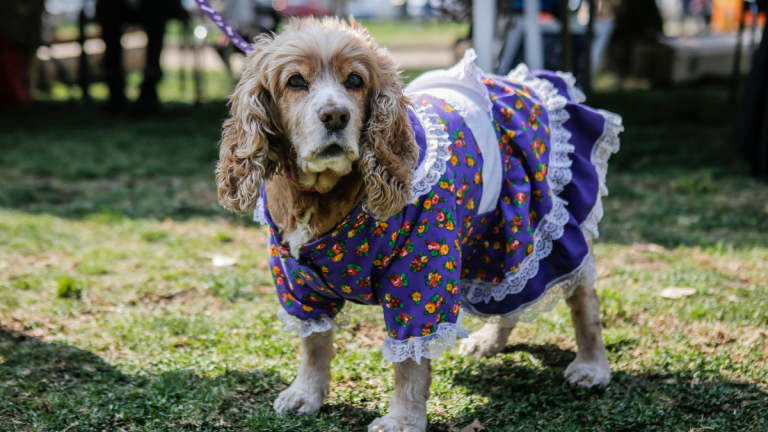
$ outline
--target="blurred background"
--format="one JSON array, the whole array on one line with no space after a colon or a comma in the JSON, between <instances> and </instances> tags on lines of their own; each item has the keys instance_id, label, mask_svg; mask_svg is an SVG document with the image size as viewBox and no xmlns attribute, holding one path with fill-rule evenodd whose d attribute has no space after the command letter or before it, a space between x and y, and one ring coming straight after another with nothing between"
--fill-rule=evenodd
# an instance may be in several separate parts
<instances>
[{"instance_id":1,"label":"blurred background","mask_svg":"<svg viewBox=\"0 0 768 432\"><path fill-rule=\"evenodd\" d=\"M243 67L243 55L191 0L0 0L0 127L0 165L3 171L0 205L19 209L77 215L103 210L130 215L224 214L217 208L210 179L216 155L216 143L228 95L233 91ZM764 177L768 172L767 104L768 48L762 41L766 2L737 0L545 0L480 1L462 0L217 0L211 4L248 40L263 32L278 32L291 16L355 15L381 45L388 47L410 81L425 70L452 66L473 45L478 53L478 63L485 71L505 74L523 61L531 67L573 72L592 105L622 114L627 126L623 150L613 161L621 169L691 169L708 178L725 172ZM170 192L178 177L193 176L183 184L185 192ZM91 186L101 180L120 188L118 193ZM159 196L158 184L167 184L169 196ZM149 182L153 191L135 192ZM156 201L175 203L172 207L157 205Z\"/></svg>"},{"instance_id":2,"label":"blurred background","mask_svg":"<svg viewBox=\"0 0 768 432\"><path fill-rule=\"evenodd\" d=\"M378 311L355 312L355 332L338 336L340 383L331 393L334 416L323 414L319 420L276 418L270 408L276 392L291 380L283 363L295 353L296 341L280 332L273 315L277 305L266 261L265 232L248 218L235 217L218 206L213 172L228 99L243 69L243 56L191 0L0 0L0 430L221 430L231 428L263 430L362 430L385 404L386 392L373 390L391 375L377 355L383 335ZM765 38L766 0L211 0L211 4L248 40L263 32L278 32L291 16L354 15L400 64L406 83L424 71L451 66L472 46L484 71L505 74L519 64L574 73L591 106L615 112L625 119L620 152L612 157L598 250L606 343L615 373L611 391L597 397L569 391L559 380L575 349L565 309L521 326L517 338L531 344L510 347L503 363L447 357L464 371L436 374L433 428L446 431L479 417L490 430L500 430L513 417L526 430L568 430L584 421L599 430L688 430L694 426L753 431L765 426L768 364L768 184L768 43ZM668 286L695 288L697 294L677 301L656 296Z\"/></svg>"}]
</instances>

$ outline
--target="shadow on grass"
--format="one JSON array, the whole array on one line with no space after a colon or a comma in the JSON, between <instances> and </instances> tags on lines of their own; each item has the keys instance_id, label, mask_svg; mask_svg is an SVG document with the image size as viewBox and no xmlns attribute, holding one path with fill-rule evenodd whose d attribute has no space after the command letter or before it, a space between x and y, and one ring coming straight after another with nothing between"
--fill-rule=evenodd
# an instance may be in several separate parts
<instances>
[{"instance_id":1,"label":"shadow on grass","mask_svg":"<svg viewBox=\"0 0 768 432\"><path fill-rule=\"evenodd\" d=\"M202 431L225 430L291 431L320 430L360 430L379 414L342 404L325 407L317 417L277 416L271 406L277 394L289 384L274 370L228 371L213 378L191 370L176 370L159 373L126 374L93 353L66 344L45 342L5 327L0 327L0 430L75 430L79 431L128 430L187 430Z\"/></svg>"},{"instance_id":2,"label":"shadow on grass","mask_svg":"<svg viewBox=\"0 0 768 432\"><path fill-rule=\"evenodd\" d=\"M615 372L609 387L592 389L570 388L563 376L564 370L576 354L553 345L536 345L518 344L506 347L503 360L493 359L472 363L455 375L454 383L487 398L489 403L471 408L461 416L464 420L479 419L488 430L531 430L554 431L596 430L607 431L687 431L697 428L712 428L722 430L765 431L768 427L764 422L767 411L764 403L768 394L764 385L736 382L718 375L700 382L693 377L694 370L688 375L669 375Z\"/></svg>"}]
</instances>

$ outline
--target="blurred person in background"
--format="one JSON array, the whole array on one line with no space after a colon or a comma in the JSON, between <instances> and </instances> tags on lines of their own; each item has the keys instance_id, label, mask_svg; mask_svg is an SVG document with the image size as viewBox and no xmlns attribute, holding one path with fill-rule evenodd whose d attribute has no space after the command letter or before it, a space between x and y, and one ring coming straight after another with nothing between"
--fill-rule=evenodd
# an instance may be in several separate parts
<instances>
[{"instance_id":1,"label":"blurred person in background","mask_svg":"<svg viewBox=\"0 0 768 432\"><path fill-rule=\"evenodd\" d=\"M735 127L735 143L739 153L752 164L752 174L768 181L768 39L765 33L766 25L762 34L760 45L752 60L752 64L750 74ZM768 12L768 0L757 0L758 10L763 13Z\"/></svg>"},{"instance_id":2,"label":"blurred person in background","mask_svg":"<svg viewBox=\"0 0 768 432\"><path fill-rule=\"evenodd\" d=\"M156 87L162 76L160 61L166 22L181 8L179 0L98 0L96 7L96 15L102 26L102 37L106 45L105 56L106 79L109 90L109 99L105 108L108 113L119 113L128 110L131 114L140 116L157 112L160 107ZM141 24L147 36L146 59L143 79L138 100L132 106L128 107L125 91L125 72L123 66L123 49L121 43L124 27L128 24Z\"/></svg>"},{"instance_id":3,"label":"blurred person in background","mask_svg":"<svg viewBox=\"0 0 768 432\"><path fill-rule=\"evenodd\" d=\"M35 53L41 42L42 15L44 8L44 0L0 0L0 55L0 108L27 104L31 99L29 92L29 67Z\"/></svg>"}]
</instances>

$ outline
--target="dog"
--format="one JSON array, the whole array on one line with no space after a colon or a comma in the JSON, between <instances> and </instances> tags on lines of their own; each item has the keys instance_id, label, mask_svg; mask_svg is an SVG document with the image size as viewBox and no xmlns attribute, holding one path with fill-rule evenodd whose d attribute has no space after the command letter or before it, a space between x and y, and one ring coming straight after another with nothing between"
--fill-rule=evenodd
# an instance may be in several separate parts
<instances>
[{"instance_id":1,"label":"dog","mask_svg":"<svg viewBox=\"0 0 768 432\"><path fill-rule=\"evenodd\" d=\"M578 347L576 359L566 368L565 379L573 386L607 385L612 375L601 334L598 298L593 288L595 269L590 249L601 217L608 157L618 150L621 117L581 105L584 99L570 74L530 71L522 64L505 77L483 73L474 63L471 49L455 67L426 73L403 88L398 68L388 51L378 45L355 19L293 19L281 34L257 37L231 101L231 117L225 121L216 174L220 205L238 214L250 214L268 226L270 265L282 307L277 317L302 338L302 358L295 381L273 403L277 413L317 414L329 390L334 331L339 330L345 301L383 307L388 335L382 347L382 357L394 363L395 387L388 414L372 422L368 431L424 431L427 426L426 403L430 395L431 361L464 337L458 351L466 355L493 356L504 348L513 325L552 307L563 297L570 308ZM482 329L470 336L461 324L464 311L488 321Z\"/></svg>"}]
</instances>

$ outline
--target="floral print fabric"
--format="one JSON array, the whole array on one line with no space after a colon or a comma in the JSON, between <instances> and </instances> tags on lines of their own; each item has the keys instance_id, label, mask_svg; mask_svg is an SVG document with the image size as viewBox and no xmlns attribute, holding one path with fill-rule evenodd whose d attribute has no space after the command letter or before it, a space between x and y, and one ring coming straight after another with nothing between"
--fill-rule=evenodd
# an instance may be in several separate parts
<instances>
[{"instance_id":1,"label":"floral print fabric","mask_svg":"<svg viewBox=\"0 0 768 432\"><path fill-rule=\"evenodd\" d=\"M482 80L492 101L493 122L504 172L500 196L495 210L477 215L477 206L482 196L483 157L472 133L458 113L443 100L427 95L415 96L416 112L429 112L439 123L450 141L445 170L431 189L417 197L399 213L385 221L377 221L364 211L364 201L330 233L318 240L301 247L298 260L291 256L270 216L266 200L264 216L268 225L270 266L280 301L286 312L301 321L334 318L348 302L382 306L387 332L393 342L428 337L439 331L441 324L455 324L463 305L469 312L483 316L504 315L526 307L541 297L555 281L561 280L581 265L588 253L586 241L579 227L595 205L601 182L588 156L599 139L604 121L601 115L569 97L569 87L553 73L537 80L547 83L551 91L560 95L563 106L555 110L529 86L496 75L484 75ZM592 122L582 134L575 128L569 129L563 145L571 147L568 140L577 143L573 165L580 180L561 191L553 191L549 180L553 141L553 126L561 128L568 115L585 118ZM542 265L533 278L505 298L462 305L467 286L480 284L495 285L516 274L529 260L542 260ZM559 239L542 255L537 230L554 209L565 208L558 195L570 201ZM409 112L423 161L428 148L420 119L415 112Z\"/></svg>"}]
</instances>

